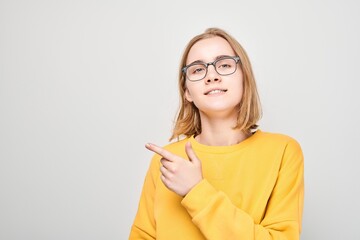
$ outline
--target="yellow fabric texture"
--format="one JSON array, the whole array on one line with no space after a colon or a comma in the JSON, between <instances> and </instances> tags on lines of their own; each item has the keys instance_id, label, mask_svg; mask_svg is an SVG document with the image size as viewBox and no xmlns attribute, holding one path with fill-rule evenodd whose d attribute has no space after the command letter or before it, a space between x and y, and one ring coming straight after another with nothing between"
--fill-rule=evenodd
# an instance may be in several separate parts
<instances>
[{"instance_id":1,"label":"yellow fabric texture","mask_svg":"<svg viewBox=\"0 0 360 240\"><path fill-rule=\"evenodd\" d=\"M300 235L303 208L304 188L304 180L303 175L304 169L303 156L301 148L297 141L286 135L263 132L258 129L252 136L236 145L228 146L208 146L200 144L192 137L170 144L164 147L169 151L186 159L185 142L190 141L195 152L202 163L203 180L199 183L183 198L167 189L160 179L160 156L155 153L146 176L136 216L130 232L129 240L146 239L169 240L201 240L205 239L212 240L271 240L298 240Z\"/></svg>"}]
</instances>

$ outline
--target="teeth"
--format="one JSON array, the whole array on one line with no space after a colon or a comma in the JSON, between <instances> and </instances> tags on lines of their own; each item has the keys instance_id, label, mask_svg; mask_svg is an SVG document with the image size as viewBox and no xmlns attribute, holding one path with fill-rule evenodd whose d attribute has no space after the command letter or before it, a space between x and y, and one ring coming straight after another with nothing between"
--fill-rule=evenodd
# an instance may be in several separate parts
<instances>
[{"instance_id":1,"label":"teeth","mask_svg":"<svg viewBox=\"0 0 360 240\"><path fill-rule=\"evenodd\" d=\"M214 94L218 93L225 92L224 90L216 89L217 90L213 90L208 93L208 95Z\"/></svg>"}]
</instances>

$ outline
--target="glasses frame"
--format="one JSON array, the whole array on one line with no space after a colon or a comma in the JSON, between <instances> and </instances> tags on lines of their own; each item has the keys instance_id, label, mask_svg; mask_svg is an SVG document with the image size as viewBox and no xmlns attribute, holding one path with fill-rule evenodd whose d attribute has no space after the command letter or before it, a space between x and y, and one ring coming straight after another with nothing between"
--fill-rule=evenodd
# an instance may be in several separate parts
<instances>
[{"instance_id":1,"label":"glasses frame","mask_svg":"<svg viewBox=\"0 0 360 240\"><path fill-rule=\"evenodd\" d=\"M208 72L208 66L210 65L214 66L215 71L220 75L223 76L227 76L235 73L237 69L237 65L240 61L241 64L240 57L238 56L225 56L223 57L218 59L212 62L204 63L206 62L200 62L192 63L183 67L182 70L183 74L185 75L186 79L192 82L196 82L204 79L206 76ZM216 66L215 66L217 62L224 60L225 59L232 59L236 62L236 66L235 71L229 74L222 74L217 71ZM204 65L206 68L206 72L203 78L197 80L193 80L189 79L186 73L187 69L194 65Z\"/></svg>"}]
</instances>

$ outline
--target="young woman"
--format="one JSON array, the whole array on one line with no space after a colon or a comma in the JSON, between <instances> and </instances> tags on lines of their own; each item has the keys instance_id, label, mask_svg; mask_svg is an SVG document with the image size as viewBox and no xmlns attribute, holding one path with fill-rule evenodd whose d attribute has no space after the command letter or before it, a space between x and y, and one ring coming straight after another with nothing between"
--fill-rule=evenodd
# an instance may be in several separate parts
<instances>
[{"instance_id":1,"label":"young woman","mask_svg":"<svg viewBox=\"0 0 360 240\"><path fill-rule=\"evenodd\" d=\"M179 75L179 84L181 104L171 139L178 140L164 147L160 147L153 144L146 144L146 148L155 153L145 179L138 210L128 239L188 240L207 239L214 240L235 239L250 240L299 239L302 218L304 182L303 177L303 156L299 144L293 139L285 135L264 132L258 129L257 122L260 118L261 112L255 81L247 54L242 47L232 36L218 28L211 28L190 40L182 57Z\"/></svg>"}]
</instances>

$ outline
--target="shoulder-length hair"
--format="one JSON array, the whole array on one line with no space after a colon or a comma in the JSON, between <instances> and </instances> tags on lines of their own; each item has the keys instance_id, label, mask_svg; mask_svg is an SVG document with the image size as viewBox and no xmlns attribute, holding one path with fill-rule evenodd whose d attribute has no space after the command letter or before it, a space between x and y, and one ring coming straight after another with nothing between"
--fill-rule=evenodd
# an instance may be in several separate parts
<instances>
[{"instance_id":1,"label":"shoulder-length hair","mask_svg":"<svg viewBox=\"0 0 360 240\"><path fill-rule=\"evenodd\" d=\"M201 121L198 108L191 102L187 101L185 97L186 85L186 77L182 70L182 69L186 64L188 53L194 44L201 40L218 36L226 40L240 59L239 65L243 75L243 93L242 98L237 107L238 110L237 123L234 127L248 133L258 128L257 123L261 117L262 113L261 106L255 80L250 61L244 49L237 40L223 30L218 28L209 28L203 33L196 36L190 40L186 47L182 56L178 75L178 79L180 98L180 103L179 110L177 114L172 135L170 141L176 138L178 139L182 136L189 137L193 135L199 135L201 132Z\"/></svg>"}]
</instances>

